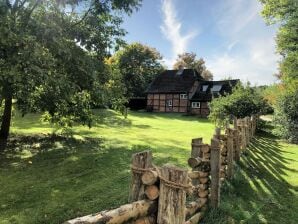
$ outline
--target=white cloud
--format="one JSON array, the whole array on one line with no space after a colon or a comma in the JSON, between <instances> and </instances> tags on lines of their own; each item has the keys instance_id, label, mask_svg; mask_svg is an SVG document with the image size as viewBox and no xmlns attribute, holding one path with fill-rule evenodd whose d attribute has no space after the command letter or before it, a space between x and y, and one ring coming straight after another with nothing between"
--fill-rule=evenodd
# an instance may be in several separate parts
<instances>
[{"instance_id":1,"label":"white cloud","mask_svg":"<svg viewBox=\"0 0 298 224\"><path fill-rule=\"evenodd\" d=\"M206 59L207 66L214 74L216 79L232 76L234 78L239 78L244 81L249 81L254 84L268 84L273 82L277 79L272 75L277 72L277 63L279 59L278 55L275 52L275 42L274 38L275 34L274 30L270 29L264 24L263 19L259 14L261 9L261 5L258 1L236 0L227 0L215 10L217 22L216 27L218 34L224 38L226 43L223 52L222 50L210 57Z\"/></svg>"},{"instance_id":2,"label":"white cloud","mask_svg":"<svg viewBox=\"0 0 298 224\"><path fill-rule=\"evenodd\" d=\"M167 58L164 60L166 65L171 68L173 64L177 55L186 52L189 42L197 35L197 31L193 30L183 35L181 29L182 25L178 18L177 17L177 13L174 5L172 0L162 0L162 8L161 6L163 17L163 23L160 27L164 37L170 41L172 46L172 56L171 58Z\"/></svg>"}]
</instances>

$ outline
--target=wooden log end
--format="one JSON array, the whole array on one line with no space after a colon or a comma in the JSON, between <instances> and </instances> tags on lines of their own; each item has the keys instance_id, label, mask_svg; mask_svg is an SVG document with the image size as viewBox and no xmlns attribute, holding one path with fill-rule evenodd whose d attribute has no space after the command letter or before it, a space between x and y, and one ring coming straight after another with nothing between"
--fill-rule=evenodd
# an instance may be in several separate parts
<instances>
[{"instance_id":1,"label":"wooden log end","mask_svg":"<svg viewBox=\"0 0 298 224\"><path fill-rule=\"evenodd\" d=\"M199 190L198 194L199 198L207 198L209 193L209 191L207 190Z\"/></svg>"},{"instance_id":2,"label":"wooden log end","mask_svg":"<svg viewBox=\"0 0 298 224\"><path fill-rule=\"evenodd\" d=\"M200 165L202 161L202 159L198 157L194 158L195 157L192 157L188 159L188 165L193 168L194 168Z\"/></svg>"},{"instance_id":3,"label":"wooden log end","mask_svg":"<svg viewBox=\"0 0 298 224\"><path fill-rule=\"evenodd\" d=\"M144 172L142 176L142 180L143 184L147 185L151 185L155 184L158 180L158 173L156 171L152 170L147 170L149 171Z\"/></svg>"},{"instance_id":4,"label":"wooden log end","mask_svg":"<svg viewBox=\"0 0 298 224\"><path fill-rule=\"evenodd\" d=\"M145 187L145 193L146 197L150 200L154 200L158 198L159 196L159 190L157 186L153 185L149 185Z\"/></svg>"},{"instance_id":5,"label":"wooden log end","mask_svg":"<svg viewBox=\"0 0 298 224\"><path fill-rule=\"evenodd\" d=\"M203 177L199 179L201 185L202 184L206 184L209 180L209 178L207 177Z\"/></svg>"}]
</instances>

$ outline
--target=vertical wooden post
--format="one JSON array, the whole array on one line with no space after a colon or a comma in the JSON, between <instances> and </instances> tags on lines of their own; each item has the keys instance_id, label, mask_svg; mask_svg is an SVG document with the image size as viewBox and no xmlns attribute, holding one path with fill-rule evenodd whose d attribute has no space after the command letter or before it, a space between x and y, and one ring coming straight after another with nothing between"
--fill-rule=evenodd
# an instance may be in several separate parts
<instances>
[{"instance_id":1,"label":"vertical wooden post","mask_svg":"<svg viewBox=\"0 0 298 224\"><path fill-rule=\"evenodd\" d=\"M185 220L185 212L186 192L183 186L187 184L188 175L187 174L187 170L181 169L170 165L166 165L161 168L160 173L160 190L159 205L157 223L162 224L184 224ZM172 184L173 181L176 184Z\"/></svg>"},{"instance_id":2,"label":"vertical wooden post","mask_svg":"<svg viewBox=\"0 0 298 224\"><path fill-rule=\"evenodd\" d=\"M228 164L227 171L227 176L230 180L233 176L234 172L234 162L233 164L234 158L234 152L233 135L233 130L229 128L226 129L227 139L227 160Z\"/></svg>"},{"instance_id":3,"label":"vertical wooden post","mask_svg":"<svg viewBox=\"0 0 298 224\"><path fill-rule=\"evenodd\" d=\"M251 118L251 138L253 138L255 133L255 115L252 115Z\"/></svg>"},{"instance_id":4,"label":"vertical wooden post","mask_svg":"<svg viewBox=\"0 0 298 224\"><path fill-rule=\"evenodd\" d=\"M202 143L203 139L201 138L195 138L197 139L192 139L192 143L191 158L193 158L202 157L201 146L202 148ZM192 184L195 186L199 184L199 179L192 179ZM193 172L194 171L200 170L199 169L195 167L196 168L192 168Z\"/></svg>"},{"instance_id":5,"label":"vertical wooden post","mask_svg":"<svg viewBox=\"0 0 298 224\"><path fill-rule=\"evenodd\" d=\"M133 154L132 159L132 177L130 190L130 194L129 201L131 202L144 199L145 197L144 193L145 189L145 187L142 182L141 178L144 171L144 169L152 168L152 155L151 151L143 151L145 152L141 152Z\"/></svg>"},{"instance_id":6,"label":"vertical wooden post","mask_svg":"<svg viewBox=\"0 0 298 224\"><path fill-rule=\"evenodd\" d=\"M220 128L216 128L215 131L214 135L213 136L214 138L219 139L220 139L221 129Z\"/></svg>"},{"instance_id":7,"label":"vertical wooden post","mask_svg":"<svg viewBox=\"0 0 298 224\"><path fill-rule=\"evenodd\" d=\"M241 149L243 152L246 146L245 128L244 121L243 119L238 119L237 124L238 122L238 128L240 132L240 141Z\"/></svg>"},{"instance_id":8,"label":"vertical wooden post","mask_svg":"<svg viewBox=\"0 0 298 224\"><path fill-rule=\"evenodd\" d=\"M256 129L257 116L255 115L251 116L253 117L253 137L255 135Z\"/></svg>"},{"instance_id":9,"label":"vertical wooden post","mask_svg":"<svg viewBox=\"0 0 298 224\"><path fill-rule=\"evenodd\" d=\"M249 125L250 121L249 123L249 117L245 117L245 126L246 136L245 134L246 138L246 147L247 147L250 141L250 132L249 128L250 124Z\"/></svg>"},{"instance_id":10,"label":"vertical wooden post","mask_svg":"<svg viewBox=\"0 0 298 224\"><path fill-rule=\"evenodd\" d=\"M234 127L234 153L236 163L238 161L240 161L240 151L239 136L239 132L237 124L237 119L238 118L234 117L234 123L233 121Z\"/></svg>"},{"instance_id":11,"label":"vertical wooden post","mask_svg":"<svg viewBox=\"0 0 298 224\"><path fill-rule=\"evenodd\" d=\"M201 153L200 146L202 143L203 139L201 138L195 138L197 139L192 139L192 145L191 143L192 148L191 153L191 157L196 158L196 157L200 157Z\"/></svg>"},{"instance_id":12,"label":"vertical wooden post","mask_svg":"<svg viewBox=\"0 0 298 224\"><path fill-rule=\"evenodd\" d=\"M210 160L211 166L211 202L210 200L211 205L213 208L217 208L219 206L220 200L220 165L221 161L220 160L220 144L219 139L213 138L211 141L211 162Z\"/></svg>"}]
</instances>

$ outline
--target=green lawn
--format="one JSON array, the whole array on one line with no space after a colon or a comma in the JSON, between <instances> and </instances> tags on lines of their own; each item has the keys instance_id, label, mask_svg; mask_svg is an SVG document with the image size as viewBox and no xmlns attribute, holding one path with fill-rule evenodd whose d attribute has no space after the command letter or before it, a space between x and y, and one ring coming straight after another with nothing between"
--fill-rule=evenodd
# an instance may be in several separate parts
<instances>
[{"instance_id":1,"label":"green lawn","mask_svg":"<svg viewBox=\"0 0 298 224\"><path fill-rule=\"evenodd\" d=\"M237 167L235 178L231 181L224 184L222 188L222 202L218 210L209 212L206 217L204 223L224 223L259 224L263 223L270 224L282 224L280 223L294 224L298 224L298 146L284 143L269 134L262 133L251 143L249 147L243 155L240 162Z\"/></svg>"},{"instance_id":2,"label":"green lawn","mask_svg":"<svg viewBox=\"0 0 298 224\"><path fill-rule=\"evenodd\" d=\"M130 174L129 164L132 153L146 149L151 149L154 154L154 161L158 164L171 163L186 167L186 162L190 152L190 142L192 138L201 137L208 143L215 127L205 119L175 114L164 114L131 112L126 120L111 111L99 111L97 124L91 129L84 127L74 127L74 138L70 139L57 136L51 138L44 136L53 132L54 128L40 121L39 115L30 115L23 118L16 116L12 130L14 134L9 144L9 149L0 159L0 223L31 223L60 223L70 218L83 215L117 206L127 202L129 188ZM261 135L253 142L237 168L236 177L222 188L222 203L219 210L209 212L203 223L298 223L298 146L283 143L271 136Z\"/></svg>"},{"instance_id":3,"label":"green lawn","mask_svg":"<svg viewBox=\"0 0 298 224\"><path fill-rule=\"evenodd\" d=\"M206 120L178 114L159 114L131 112L126 120L111 111L100 111L105 113L98 117L98 124L91 129L84 127L74 127L74 139L68 140L61 137L56 137L49 139L39 134L51 133L54 129L48 125L41 123L39 115L29 115L24 118L16 116L12 131L16 134L22 134L35 137L22 138L22 142L18 143L20 136L12 140L9 146L10 151L0 160L0 223L59 223L71 218L117 206L127 202L130 178L130 162L132 153L148 149L153 150L155 163L160 164L169 162L181 166L186 166L186 162L190 152L191 139L195 137L202 137L208 142L213 131L213 125Z\"/></svg>"}]
</instances>

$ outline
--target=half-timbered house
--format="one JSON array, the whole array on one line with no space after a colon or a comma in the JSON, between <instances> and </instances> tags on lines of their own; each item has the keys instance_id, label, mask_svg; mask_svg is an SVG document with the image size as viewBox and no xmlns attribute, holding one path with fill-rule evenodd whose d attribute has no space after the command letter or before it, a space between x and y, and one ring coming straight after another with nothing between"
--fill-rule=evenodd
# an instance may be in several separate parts
<instances>
[{"instance_id":1,"label":"half-timbered house","mask_svg":"<svg viewBox=\"0 0 298 224\"><path fill-rule=\"evenodd\" d=\"M175 112L196 114L204 117L209 114L209 109L208 104L214 97L218 97L220 95L228 94L232 92L232 88L237 84L239 80L208 81L204 80L200 74L194 69L180 69L178 70L167 70L158 75L154 81L150 85L146 92L147 94L147 111L160 112Z\"/></svg>"}]
</instances>

